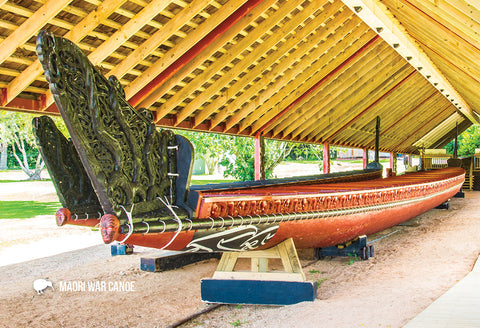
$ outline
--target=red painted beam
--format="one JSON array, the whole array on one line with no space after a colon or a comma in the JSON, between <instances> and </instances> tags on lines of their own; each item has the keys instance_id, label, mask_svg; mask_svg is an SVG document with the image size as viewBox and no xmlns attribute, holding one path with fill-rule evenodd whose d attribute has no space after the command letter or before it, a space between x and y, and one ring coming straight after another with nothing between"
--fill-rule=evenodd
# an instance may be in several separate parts
<instances>
[{"instance_id":1,"label":"red painted beam","mask_svg":"<svg viewBox=\"0 0 480 328\"><path fill-rule=\"evenodd\" d=\"M232 26L243 17L245 16L259 4L263 0L249 0L226 19L194 46L161 73L157 76L131 98L129 99L129 103L134 107L135 107L151 94L153 93L156 88L162 84L194 58Z\"/></svg>"},{"instance_id":2,"label":"red painted beam","mask_svg":"<svg viewBox=\"0 0 480 328\"><path fill-rule=\"evenodd\" d=\"M256 181L261 180L261 175L262 177L261 170L261 165L262 167L261 159L262 161L261 154L261 147L260 143L262 142L260 134L256 134L254 139L255 143L254 158L254 177Z\"/></svg>"},{"instance_id":3,"label":"red painted beam","mask_svg":"<svg viewBox=\"0 0 480 328\"><path fill-rule=\"evenodd\" d=\"M323 142L323 163L322 161L323 167L323 174L331 173L330 172L330 149L329 144L325 142L324 144Z\"/></svg>"},{"instance_id":4,"label":"red painted beam","mask_svg":"<svg viewBox=\"0 0 480 328\"><path fill-rule=\"evenodd\" d=\"M366 169L366 167L368 163L368 151L370 151L366 148L363 149L363 154L362 159L363 169Z\"/></svg>"},{"instance_id":5,"label":"red painted beam","mask_svg":"<svg viewBox=\"0 0 480 328\"><path fill-rule=\"evenodd\" d=\"M274 122L293 108L298 103L303 99L309 95L327 81L335 74L341 70L352 61L355 59L367 49L376 41L380 38L377 34L363 46L342 63L330 72L324 77L319 81L280 112L267 122L259 129L255 132L262 133L269 126Z\"/></svg>"}]
</instances>

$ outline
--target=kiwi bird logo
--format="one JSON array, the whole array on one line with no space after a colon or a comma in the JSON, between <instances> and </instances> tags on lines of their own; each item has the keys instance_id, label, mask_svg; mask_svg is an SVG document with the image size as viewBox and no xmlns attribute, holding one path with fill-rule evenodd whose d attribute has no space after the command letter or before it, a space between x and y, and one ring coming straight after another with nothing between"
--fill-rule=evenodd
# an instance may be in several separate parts
<instances>
[{"instance_id":1,"label":"kiwi bird logo","mask_svg":"<svg viewBox=\"0 0 480 328\"><path fill-rule=\"evenodd\" d=\"M45 290L49 287L51 287L53 291L54 290L52 282L49 281L44 279L38 279L33 282L33 287L37 294L43 294L44 290Z\"/></svg>"}]
</instances>

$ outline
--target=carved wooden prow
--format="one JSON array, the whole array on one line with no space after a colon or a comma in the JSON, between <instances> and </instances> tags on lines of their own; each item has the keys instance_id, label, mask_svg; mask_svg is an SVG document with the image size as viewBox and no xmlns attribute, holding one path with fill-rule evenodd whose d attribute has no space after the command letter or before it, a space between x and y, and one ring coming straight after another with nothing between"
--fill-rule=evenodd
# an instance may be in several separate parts
<instances>
[{"instance_id":1,"label":"carved wooden prow","mask_svg":"<svg viewBox=\"0 0 480 328\"><path fill-rule=\"evenodd\" d=\"M107 80L97 68L92 65L85 54L69 40L54 36L51 32L43 31L37 37L37 52L55 101L70 134L74 147L68 146L57 147L57 153L45 156L47 167L55 182L59 182L63 173L57 164L72 154L74 148L80 159L75 164L75 168L81 176L87 177L97 197L83 196L92 199L92 207L96 201L100 206L104 214L114 214L124 223L129 215L138 218L152 215L157 217L172 216L166 204L179 206L177 214L184 217L192 215L191 211L185 204L186 189L189 183L193 154L192 146L186 139L168 130L157 131L151 112L145 109L136 110L126 101L124 92L118 80L112 76ZM48 137L46 130L52 129L52 122L42 118L35 123L37 136L44 155L52 142ZM57 189L61 195L66 193L57 183ZM56 142L63 137L54 132L54 137ZM77 201L68 196L70 206ZM66 145L70 143L66 139L59 142Z\"/></svg>"}]
</instances>

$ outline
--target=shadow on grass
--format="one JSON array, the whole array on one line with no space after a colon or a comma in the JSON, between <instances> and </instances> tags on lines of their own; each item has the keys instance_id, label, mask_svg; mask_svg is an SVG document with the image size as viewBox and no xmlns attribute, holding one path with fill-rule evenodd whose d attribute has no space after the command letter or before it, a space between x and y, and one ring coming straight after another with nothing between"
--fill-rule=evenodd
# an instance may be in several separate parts
<instances>
[{"instance_id":1,"label":"shadow on grass","mask_svg":"<svg viewBox=\"0 0 480 328\"><path fill-rule=\"evenodd\" d=\"M22 219L31 218L40 215L55 215L56 211L63 206L58 202L47 202L25 201L0 201L0 219Z\"/></svg>"}]
</instances>

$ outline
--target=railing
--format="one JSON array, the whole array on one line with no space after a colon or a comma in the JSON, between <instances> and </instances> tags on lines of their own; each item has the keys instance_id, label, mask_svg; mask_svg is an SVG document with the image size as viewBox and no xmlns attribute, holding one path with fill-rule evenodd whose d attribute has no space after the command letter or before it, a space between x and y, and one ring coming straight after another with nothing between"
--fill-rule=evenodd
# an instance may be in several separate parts
<instances>
[{"instance_id":1,"label":"railing","mask_svg":"<svg viewBox=\"0 0 480 328\"><path fill-rule=\"evenodd\" d=\"M424 165L425 170L444 168L448 166L447 163L448 159L452 157L452 155L443 154L439 155L435 154L427 154L425 155L424 156Z\"/></svg>"}]
</instances>

